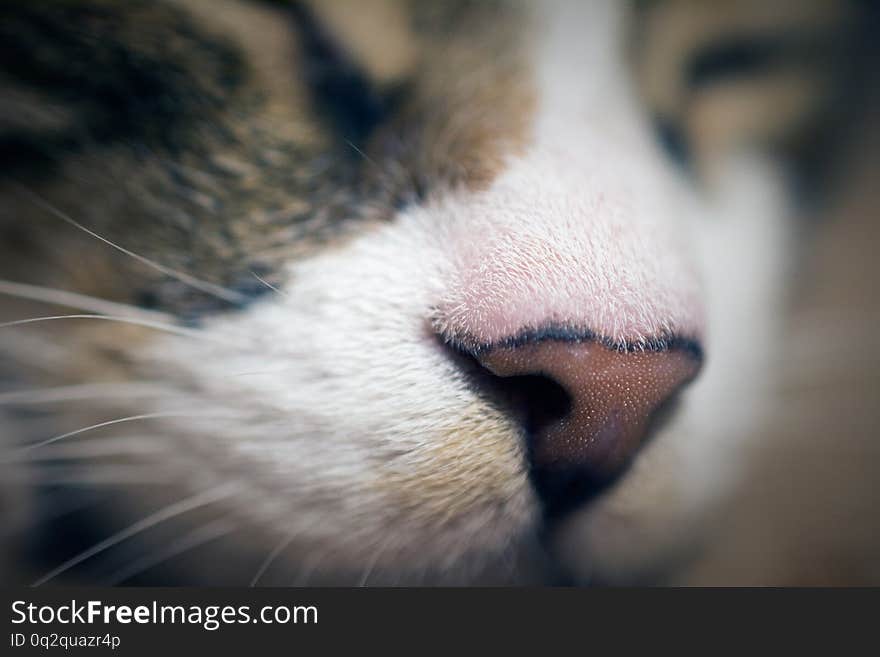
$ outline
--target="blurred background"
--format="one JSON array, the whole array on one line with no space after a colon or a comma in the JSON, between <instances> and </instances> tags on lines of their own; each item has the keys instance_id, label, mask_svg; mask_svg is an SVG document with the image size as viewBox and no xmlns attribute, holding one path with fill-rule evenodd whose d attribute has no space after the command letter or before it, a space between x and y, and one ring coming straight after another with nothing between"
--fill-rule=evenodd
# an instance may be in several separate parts
<instances>
[{"instance_id":1,"label":"blurred background","mask_svg":"<svg viewBox=\"0 0 880 657\"><path fill-rule=\"evenodd\" d=\"M841 158L837 187L811 230L797 274L776 366L782 373L774 412L750 446L747 475L718 517L719 523L704 555L677 580L681 584L778 585L880 585L880 289L880 105L875 88L867 95L861 119Z\"/></svg>"},{"instance_id":2,"label":"blurred background","mask_svg":"<svg viewBox=\"0 0 880 657\"><path fill-rule=\"evenodd\" d=\"M748 446L746 473L731 498L714 516L709 540L696 551L697 558L670 579L670 583L690 585L845 585L880 584L880 259L876 256L880 241L880 24L876 2L755 2L750 0L704 3L688 0L638 3L643 15L636 46L642 86L660 117L677 117L660 122L672 145L696 144L688 154L698 164L724 145L745 140L786 149L798 165L800 251L795 258L792 284L784 319L785 331L772 364L780 378L772 395L773 411ZM775 41L756 38L736 43L736 34L775 35ZM779 53L788 48L785 65Z\"/></svg>"}]
</instances>

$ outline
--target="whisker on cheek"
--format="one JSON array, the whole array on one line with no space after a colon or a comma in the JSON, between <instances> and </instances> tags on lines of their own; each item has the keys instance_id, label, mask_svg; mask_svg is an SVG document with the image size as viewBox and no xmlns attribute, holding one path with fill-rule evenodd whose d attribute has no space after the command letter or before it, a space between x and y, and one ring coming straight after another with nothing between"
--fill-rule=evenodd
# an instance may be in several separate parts
<instances>
[{"instance_id":1,"label":"whisker on cheek","mask_svg":"<svg viewBox=\"0 0 880 657\"><path fill-rule=\"evenodd\" d=\"M172 269L125 248L90 230L51 204L43 198L25 186L17 184L16 188L36 205L67 223L143 264L194 288L233 304L241 304L247 301L245 296L221 286L198 279L188 274Z\"/></svg>"},{"instance_id":2,"label":"whisker on cheek","mask_svg":"<svg viewBox=\"0 0 880 657\"><path fill-rule=\"evenodd\" d=\"M107 538L88 549L69 559L34 582L32 586L37 587L46 583L81 563L111 548L124 541L166 521L230 497L242 489L241 483L233 482L213 488L165 507Z\"/></svg>"},{"instance_id":3,"label":"whisker on cheek","mask_svg":"<svg viewBox=\"0 0 880 657\"><path fill-rule=\"evenodd\" d=\"M363 587L367 586L368 581L380 559L388 550L393 544L394 535L388 540L379 543L370 560L367 563L357 584L358 587Z\"/></svg>"},{"instance_id":4,"label":"whisker on cheek","mask_svg":"<svg viewBox=\"0 0 880 657\"><path fill-rule=\"evenodd\" d=\"M260 565L249 583L249 587L255 587L259 581L279 555L290 545L297 535L296 533L292 533L283 537L279 543L275 546Z\"/></svg>"},{"instance_id":5,"label":"whisker on cheek","mask_svg":"<svg viewBox=\"0 0 880 657\"><path fill-rule=\"evenodd\" d=\"M284 297L289 298L289 297L286 293L270 283L253 271L249 272L262 284L271 290Z\"/></svg>"},{"instance_id":6,"label":"whisker on cheek","mask_svg":"<svg viewBox=\"0 0 880 657\"><path fill-rule=\"evenodd\" d=\"M144 556L110 574L102 583L106 586L116 586L122 584L133 577L170 560L175 557L208 544L231 534L241 529L233 520L224 518L214 521L194 530L188 532L169 544L165 549Z\"/></svg>"},{"instance_id":7,"label":"whisker on cheek","mask_svg":"<svg viewBox=\"0 0 880 657\"><path fill-rule=\"evenodd\" d=\"M175 319L172 315L156 311L146 310L133 305L114 302L78 293L52 288L4 280L0 280L0 293L12 297L30 300L97 313L102 315L128 317L161 323L171 323Z\"/></svg>"},{"instance_id":8,"label":"whisker on cheek","mask_svg":"<svg viewBox=\"0 0 880 657\"><path fill-rule=\"evenodd\" d=\"M110 438L96 438L68 443L57 443L46 447L40 450L30 450L19 453L19 460L9 459L13 462L24 463L35 463L55 461L80 461L90 459L117 457L152 456L162 454L166 452L164 436L160 435L138 435L121 437L117 436Z\"/></svg>"},{"instance_id":9,"label":"whisker on cheek","mask_svg":"<svg viewBox=\"0 0 880 657\"><path fill-rule=\"evenodd\" d=\"M50 445L74 436L98 429L119 424L147 420L165 418L177 418L184 417L195 418L199 417L204 418L213 418L217 417L217 413L170 412L158 412L154 413L150 413L127 416L94 424L71 431L22 447L14 453L26 453L36 449Z\"/></svg>"},{"instance_id":10,"label":"whisker on cheek","mask_svg":"<svg viewBox=\"0 0 880 657\"><path fill-rule=\"evenodd\" d=\"M42 316L0 323L0 329L26 325L35 323L75 319L91 319L117 322L155 329L181 336L193 338L209 342L214 342L228 346L233 346L243 349L254 348L253 344L234 342L230 339L220 338L212 334L206 334L198 330L152 321L120 316L85 314L72 314L66 315Z\"/></svg>"}]
</instances>

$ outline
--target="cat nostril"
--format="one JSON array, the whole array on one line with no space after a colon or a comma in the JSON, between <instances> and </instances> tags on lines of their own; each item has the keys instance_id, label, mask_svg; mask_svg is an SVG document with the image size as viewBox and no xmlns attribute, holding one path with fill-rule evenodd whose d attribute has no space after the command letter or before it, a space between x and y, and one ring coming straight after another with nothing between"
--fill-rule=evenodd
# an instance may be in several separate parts
<instances>
[{"instance_id":1,"label":"cat nostril","mask_svg":"<svg viewBox=\"0 0 880 657\"><path fill-rule=\"evenodd\" d=\"M655 351L623 351L609 348L595 341L568 341L548 339L511 347L499 346L476 355L480 365L509 386L511 399L523 414L529 438L529 452L534 482L550 515L556 515L570 508L620 472L642 443L658 413L682 386L694 378L700 367L699 348L674 348Z\"/></svg>"}]
</instances>

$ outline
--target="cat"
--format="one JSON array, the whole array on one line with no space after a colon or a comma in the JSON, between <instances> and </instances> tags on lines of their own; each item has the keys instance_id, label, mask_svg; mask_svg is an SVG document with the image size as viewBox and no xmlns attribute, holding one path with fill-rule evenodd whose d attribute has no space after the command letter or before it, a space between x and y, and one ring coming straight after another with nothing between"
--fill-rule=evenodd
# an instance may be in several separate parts
<instances>
[{"instance_id":1,"label":"cat","mask_svg":"<svg viewBox=\"0 0 880 657\"><path fill-rule=\"evenodd\" d=\"M653 582L698 546L702 528L737 477L748 438L771 402L772 358L800 233L795 182L825 160L818 135L832 113L856 14L835 3L576 2L498 3L52 0L40 3L3 2L0 41L4 86L2 109L0 416L3 439L4 580L17 583L572 584Z\"/></svg>"}]
</instances>

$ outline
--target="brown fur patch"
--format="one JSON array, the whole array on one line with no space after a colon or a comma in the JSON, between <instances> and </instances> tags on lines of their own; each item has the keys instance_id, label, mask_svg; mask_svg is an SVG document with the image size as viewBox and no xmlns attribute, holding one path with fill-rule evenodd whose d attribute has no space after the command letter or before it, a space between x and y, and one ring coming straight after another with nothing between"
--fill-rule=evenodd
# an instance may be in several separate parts
<instances>
[{"instance_id":1,"label":"brown fur patch","mask_svg":"<svg viewBox=\"0 0 880 657\"><path fill-rule=\"evenodd\" d=\"M485 185L500 169L506 156L526 142L532 102L521 39L522 17L497 7L472 7L459 14L413 5L386 6L388 33L398 52L386 61L364 50L358 18L367 8L348 14L333 10L330 38L352 38L338 48L364 58L365 84L394 97L373 136L360 146L334 133L315 111L305 72L328 63L311 61L302 44L306 38L284 4L179 0L166 3L109 3L103 0L74 3L57 0L16 18L18 28L42 55L29 65L12 69L21 91L12 101L42 106L45 90L57 97L59 83L44 79L48 70L82 92L75 104L62 94L60 123L44 120L26 140L41 158L35 173L20 167L5 172L12 185L0 187L4 201L0 224L5 244L17 246L6 257L0 276L168 310L189 317L241 304L267 290L252 273L277 283L274 273L283 263L307 256L364 230L371 220L388 220L400 208L438 187ZM160 274L67 225L16 188L20 184L53 207L102 236L164 266L229 289L222 300ZM114 113L121 102L132 121L101 132L100 117ZM125 66L102 65L122 58L144 62L145 89ZM116 96L107 97L78 82L83 75L105 80ZM68 63L86 48L91 70L81 71ZM157 103L168 112L137 114L145 103ZM21 134L6 134L17 144Z\"/></svg>"}]
</instances>

